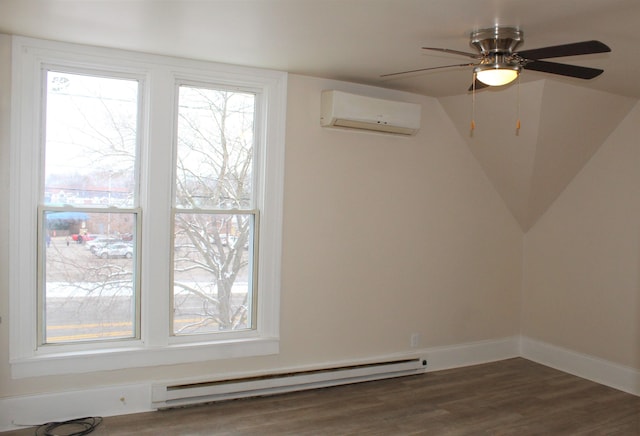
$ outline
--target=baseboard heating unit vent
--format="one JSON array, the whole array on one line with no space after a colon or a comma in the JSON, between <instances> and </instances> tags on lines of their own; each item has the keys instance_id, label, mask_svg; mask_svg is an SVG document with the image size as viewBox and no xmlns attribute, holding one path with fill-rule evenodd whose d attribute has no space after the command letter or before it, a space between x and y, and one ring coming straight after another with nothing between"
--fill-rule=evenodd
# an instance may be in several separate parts
<instances>
[{"instance_id":1,"label":"baseboard heating unit vent","mask_svg":"<svg viewBox=\"0 0 640 436\"><path fill-rule=\"evenodd\" d=\"M152 386L152 404L154 408L161 409L215 401L267 395L368 381L425 373L426 361L421 359L407 359L326 369L306 371L213 381L209 381L185 384L157 384Z\"/></svg>"}]
</instances>

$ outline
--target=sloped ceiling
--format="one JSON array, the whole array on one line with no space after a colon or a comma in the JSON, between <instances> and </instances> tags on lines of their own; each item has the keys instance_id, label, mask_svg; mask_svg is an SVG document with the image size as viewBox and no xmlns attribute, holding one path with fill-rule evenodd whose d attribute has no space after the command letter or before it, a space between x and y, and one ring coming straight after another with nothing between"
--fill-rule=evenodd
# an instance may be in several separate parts
<instances>
[{"instance_id":1,"label":"sloped ceiling","mask_svg":"<svg viewBox=\"0 0 640 436\"><path fill-rule=\"evenodd\" d=\"M524 231L529 230L591 157L637 102L635 99L546 80L540 80L497 90L484 90L476 93L475 98L471 95L443 97L439 100L472 152ZM471 129L471 119L474 119L475 129ZM516 127L520 119L520 130Z\"/></svg>"}]
</instances>

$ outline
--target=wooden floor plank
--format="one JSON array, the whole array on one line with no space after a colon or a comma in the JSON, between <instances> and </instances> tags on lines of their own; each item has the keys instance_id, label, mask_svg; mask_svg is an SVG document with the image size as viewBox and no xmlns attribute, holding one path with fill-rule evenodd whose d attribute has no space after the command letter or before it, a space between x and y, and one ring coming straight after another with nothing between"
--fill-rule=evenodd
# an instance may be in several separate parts
<instances>
[{"instance_id":1,"label":"wooden floor plank","mask_svg":"<svg viewBox=\"0 0 640 436\"><path fill-rule=\"evenodd\" d=\"M521 358L516 358L487 364L427 373L420 375L266 397L243 399L170 410L106 418L93 434L118 436L149 435L226 435L230 436L249 435L372 435L593 435L626 436L640 435L640 398ZM33 435L34 428L2 433L3 436Z\"/></svg>"}]
</instances>

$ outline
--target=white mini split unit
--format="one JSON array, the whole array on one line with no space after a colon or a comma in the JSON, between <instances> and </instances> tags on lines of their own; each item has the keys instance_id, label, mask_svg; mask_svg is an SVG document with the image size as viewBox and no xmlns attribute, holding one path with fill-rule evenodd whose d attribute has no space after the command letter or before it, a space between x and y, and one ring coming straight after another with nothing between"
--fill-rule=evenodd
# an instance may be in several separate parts
<instances>
[{"instance_id":1,"label":"white mini split unit","mask_svg":"<svg viewBox=\"0 0 640 436\"><path fill-rule=\"evenodd\" d=\"M367 130L397 134L408 135L415 135L420 128L421 114L421 106L418 104L393 101L356 95L334 90L324 90L321 97L321 125L325 127L337 127Z\"/></svg>"}]
</instances>

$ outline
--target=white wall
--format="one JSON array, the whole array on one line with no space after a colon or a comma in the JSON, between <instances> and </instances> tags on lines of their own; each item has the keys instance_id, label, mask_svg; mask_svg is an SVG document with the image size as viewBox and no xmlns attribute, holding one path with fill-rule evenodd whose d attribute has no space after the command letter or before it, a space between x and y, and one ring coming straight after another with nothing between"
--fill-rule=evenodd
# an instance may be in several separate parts
<instances>
[{"instance_id":1,"label":"white wall","mask_svg":"<svg viewBox=\"0 0 640 436\"><path fill-rule=\"evenodd\" d=\"M517 290L520 286L521 231L435 99L330 81L293 76L290 80L287 140L283 276L283 324L284 338L296 359L305 362L363 356L407 350L410 332L420 333L423 346L449 345L513 335L518 329ZM340 89L385 98L394 97L423 104L422 129L416 137L408 138L320 128L319 121L320 92L324 89Z\"/></svg>"},{"instance_id":2,"label":"white wall","mask_svg":"<svg viewBox=\"0 0 640 436\"><path fill-rule=\"evenodd\" d=\"M518 332L519 292L521 281L522 232L435 99L387 90L292 75L289 84L282 285L281 351L279 355L140 369L136 368L83 375L12 379L8 359L8 305L7 236L9 232L6 208L0 208L0 313L0 404L29 404L27 395L139 385L157 380L273 370L372 359L427 349L515 337ZM423 128L417 136L408 138L378 134L324 129L319 126L320 90L330 88L423 104ZM0 202L7 204L8 144L9 47L7 38L0 38L0 175ZM410 334L420 334L419 348L410 348Z\"/></svg>"},{"instance_id":3,"label":"white wall","mask_svg":"<svg viewBox=\"0 0 640 436\"><path fill-rule=\"evenodd\" d=\"M640 121L640 103L634 108L551 207L525 236L522 333L526 337L558 347L555 351L569 350L630 371L640 377L640 239L640 145L637 132ZM636 392L640 392L640 378L637 382Z\"/></svg>"}]
</instances>

